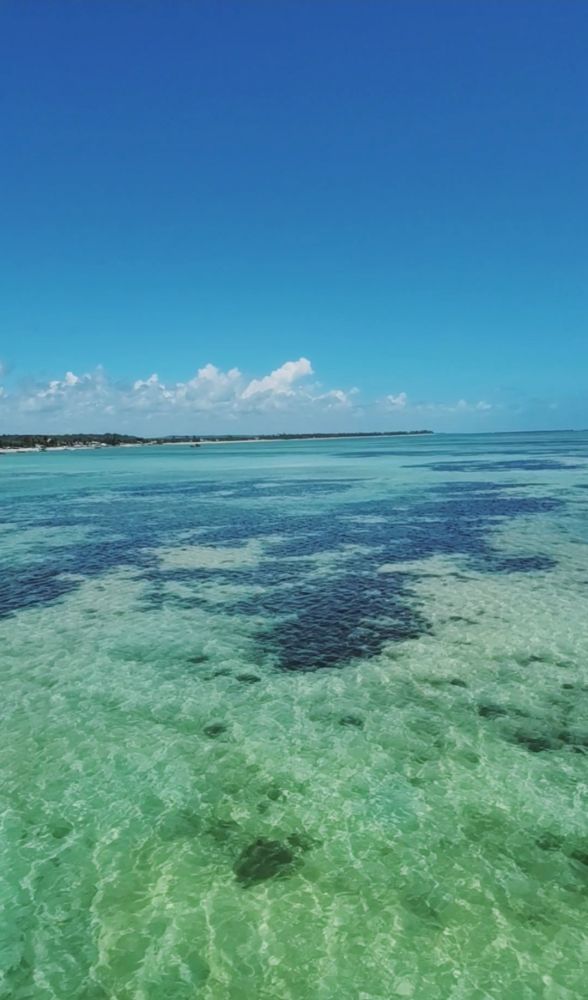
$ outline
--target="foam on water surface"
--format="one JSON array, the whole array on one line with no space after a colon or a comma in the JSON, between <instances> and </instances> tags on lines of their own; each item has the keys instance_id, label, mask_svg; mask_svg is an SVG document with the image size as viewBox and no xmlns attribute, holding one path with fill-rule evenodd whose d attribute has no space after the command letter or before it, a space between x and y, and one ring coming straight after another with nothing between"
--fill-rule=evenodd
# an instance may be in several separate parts
<instances>
[{"instance_id":1,"label":"foam on water surface","mask_svg":"<svg viewBox=\"0 0 588 1000\"><path fill-rule=\"evenodd\" d=\"M586 782L588 757L588 588L585 474L588 435L533 435L427 439L369 444L332 442L157 451L7 457L11 479L3 491L0 647L2 651L1 997L23 998L252 998L567 998L584 997L588 877Z\"/></svg>"}]
</instances>

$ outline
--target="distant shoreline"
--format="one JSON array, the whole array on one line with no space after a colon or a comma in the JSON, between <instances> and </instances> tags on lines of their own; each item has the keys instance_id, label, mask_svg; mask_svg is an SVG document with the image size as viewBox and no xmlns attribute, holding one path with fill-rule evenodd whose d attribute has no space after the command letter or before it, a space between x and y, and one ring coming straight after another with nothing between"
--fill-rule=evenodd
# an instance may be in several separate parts
<instances>
[{"instance_id":1,"label":"distant shoreline","mask_svg":"<svg viewBox=\"0 0 588 1000\"><path fill-rule=\"evenodd\" d=\"M189 446L194 447L213 445L268 443L285 443L291 441L310 441L352 439L363 439L389 437L408 437L434 434L429 430L368 432L296 434L262 435L246 437L238 437L228 435L180 438L171 437L149 439L123 435L0 435L0 454L90 450L100 450L104 448L117 447Z\"/></svg>"}]
</instances>

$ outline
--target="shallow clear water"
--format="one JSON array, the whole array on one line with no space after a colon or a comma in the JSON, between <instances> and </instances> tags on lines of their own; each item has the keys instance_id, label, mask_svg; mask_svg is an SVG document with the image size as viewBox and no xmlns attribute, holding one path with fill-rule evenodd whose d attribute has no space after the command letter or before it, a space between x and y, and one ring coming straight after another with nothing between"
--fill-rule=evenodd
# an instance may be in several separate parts
<instances>
[{"instance_id":1,"label":"shallow clear water","mask_svg":"<svg viewBox=\"0 0 588 1000\"><path fill-rule=\"evenodd\" d=\"M0 998L240 999L573 998L587 996L588 830L586 801L588 754L588 433L353 440L0 456L0 612L2 765Z\"/></svg>"}]
</instances>

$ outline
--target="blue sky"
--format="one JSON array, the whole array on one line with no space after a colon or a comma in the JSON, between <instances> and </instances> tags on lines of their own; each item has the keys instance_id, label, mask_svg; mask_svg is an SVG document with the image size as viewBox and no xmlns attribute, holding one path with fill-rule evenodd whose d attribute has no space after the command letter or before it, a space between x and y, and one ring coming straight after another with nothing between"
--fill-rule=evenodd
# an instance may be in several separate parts
<instances>
[{"instance_id":1,"label":"blue sky","mask_svg":"<svg viewBox=\"0 0 588 1000\"><path fill-rule=\"evenodd\" d=\"M282 0L77 3L5 0L0 9L0 94L2 127L0 249L0 430L266 431L430 427L443 431L588 426L587 245L588 5L574 0L430 0Z\"/></svg>"}]
</instances>

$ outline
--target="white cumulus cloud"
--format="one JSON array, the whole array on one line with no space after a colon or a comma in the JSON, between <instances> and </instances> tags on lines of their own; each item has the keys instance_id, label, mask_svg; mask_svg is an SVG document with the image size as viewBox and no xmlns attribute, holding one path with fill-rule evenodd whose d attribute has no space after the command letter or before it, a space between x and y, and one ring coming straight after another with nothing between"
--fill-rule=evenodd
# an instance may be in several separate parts
<instances>
[{"instance_id":1,"label":"white cumulus cloud","mask_svg":"<svg viewBox=\"0 0 588 1000\"><path fill-rule=\"evenodd\" d=\"M254 379L247 385L242 394L242 399L247 399L253 396L265 393L280 394L292 394L292 387L296 381L305 376L313 374L311 363L308 359L302 357L295 361L288 361L280 367L261 379Z\"/></svg>"},{"instance_id":2,"label":"white cumulus cloud","mask_svg":"<svg viewBox=\"0 0 588 1000\"><path fill-rule=\"evenodd\" d=\"M193 376L183 381L166 381L155 372L126 384L111 380L101 367L91 373L77 374L68 370L63 377L43 382L29 382L0 396L4 426L10 414L10 430L24 429L39 432L46 427L52 432L70 429L126 429L148 433L150 427L164 433L177 431L191 433L236 430L235 424L244 421L252 427L259 416L259 430L272 430L279 419L319 428L321 416L333 411L353 408L352 397L355 391L336 388L325 391L305 378L314 373L310 361L302 357L297 360L288 361L268 374L248 379L236 366L225 371L210 363L199 368Z\"/></svg>"},{"instance_id":3,"label":"white cumulus cloud","mask_svg":"<svg viewBox=\"0 0 588 1000\"><path fill-rule=\"evenodd\" d=\"M389 409L403 409L407 406L408 400L407 392L401 392L395 395L390 394L385 397L385 401Z\"/></svg>"}]
</instances>

